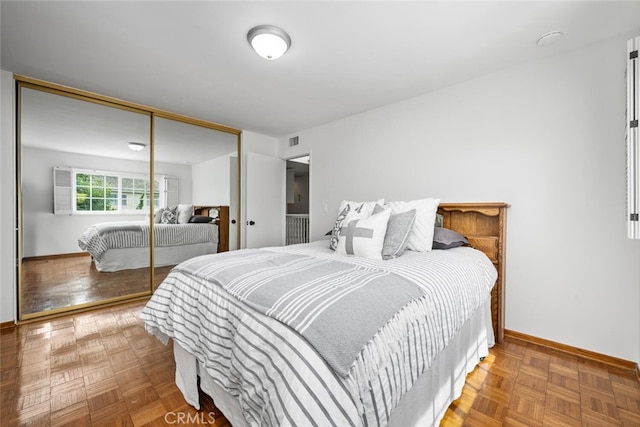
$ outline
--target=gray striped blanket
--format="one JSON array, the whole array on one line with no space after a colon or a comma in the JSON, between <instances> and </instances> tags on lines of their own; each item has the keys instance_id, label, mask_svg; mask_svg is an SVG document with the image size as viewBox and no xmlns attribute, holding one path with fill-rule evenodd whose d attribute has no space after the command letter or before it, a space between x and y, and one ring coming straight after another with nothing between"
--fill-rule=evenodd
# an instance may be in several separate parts
<instances>
[{"instance_id":1,"label":"gray striped blanket","mask_svg":"<svg viewBox=\"0 0 640 427\"><path fill-rule=\"evenodd\" d=\"M250 249L242 251L227 252L215 257L198 257L184 262L175 268L176 272L199 278L223 287L227 292L254 309L287 325L302 335L337 373L345 377L359 353L368 341L398 312L410 302L418 299L424 295L421 289L409 280L385 270L363 267L334 260L324 259L302 254L276 252L266 249Z\"/></svg>"},{"instance_id":2,"label":"gray striped blanket","mask_svg":"<svg viewBox=\"0 0 640 427\"><path fill-rule=\"evenodd\" d=\"M275 255L303 255L322 260L334 260L372 271L387 271L413 282L425 296L412 301L392 317L362 348L346 376L339 375L298 332L240 300L221 286L201 277L174 269L156 291L140 314L147 330L166 343L170 337L194 357L217 385L236 397L249 424L255 426L314 425L326 426L386 426L392 412L402 398L477 309L488 301L497 273L490 260L482 253L468 247L422 253L407 251L402 257L387 261L340 257L328 248L325 240L308 244L269 249ZM198 263L208 259L213 267L224 254L216 254L186 262ZM196 400L186 398L197 407L197 387L191 394ZM367 308L349 308L355 315Z\"/></svg>"},{"instance_id":3,"label":"gray striped blanket","mask_svg":"<svg viewBox=\"0 0 640 427\"><path fill-rule=\"evenodd\" d=\"M150 225L144 221L122 221L116 222L98 223L94 224L84 231L78 239L78 244L81 249L88 251L95 260L100 261L104 253L109 249L138 248L148 247L150 240ZM199 243L218 242L218 229L216 224L202 224L190 223L188 224L154 224L154 243L155 247L176 246Z\"/></svg>"}]
</instances>

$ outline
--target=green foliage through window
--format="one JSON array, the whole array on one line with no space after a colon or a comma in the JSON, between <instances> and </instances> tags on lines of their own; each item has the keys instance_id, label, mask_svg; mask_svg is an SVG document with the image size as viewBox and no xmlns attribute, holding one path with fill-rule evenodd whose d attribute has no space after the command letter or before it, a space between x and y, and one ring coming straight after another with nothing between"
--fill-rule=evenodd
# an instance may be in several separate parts
<instances>
[{"instance_id":1,"label":"green foliage through window","mask_svg":"<svg viewBox=\"0 0 640 427\"><path fill-rule=\"evenodd\" d=\"M150 210L150 182L148 178L93 173L77 172L75 176L76 182L76 211L85 212L111 212L125 210ZM159 180L154 180L154 188L153 207L160 207L160 184Z\"/></svg>"},{"instance_id":2,"label":"green foliage through window","mask_svg":"<svg viewBox=\"0 0 640 427\"><path fill-rule=\"evenodd\" d=\"M111 176L95 174L78 173L76 176L76 210L81 211L118 211L117 199L118 191L118 176Z\"/></svg>"}]
</instances>

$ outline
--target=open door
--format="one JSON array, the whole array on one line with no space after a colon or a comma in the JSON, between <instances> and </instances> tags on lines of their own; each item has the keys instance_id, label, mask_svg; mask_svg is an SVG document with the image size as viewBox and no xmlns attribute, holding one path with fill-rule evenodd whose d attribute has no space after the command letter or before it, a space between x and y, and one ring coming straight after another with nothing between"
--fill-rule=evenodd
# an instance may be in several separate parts
<instances>
[{"instance_id":1,"label":"open door","mask_svg":"<svg viewBox=\"0 0 640 427\"><path fill-rule=\"evenodd\" d=\"M248 152L247 160L246 235L246 248L255 248L273 246L282 246L284 242L284 208L285 204L284 191L284 184L285 160L253 152Z\"/></svg>"},{"instance_id":2,"label":"open door","mask_svg":"<svg viewBox=\"0 0 640 427\"><path fill-rule=\"evenodd\" d=\"M286 213L285 236L286 245L305 243L309 243L309 214L310 192L310 154L288 159L286 163Z\"/></svg>"}]
</instances>

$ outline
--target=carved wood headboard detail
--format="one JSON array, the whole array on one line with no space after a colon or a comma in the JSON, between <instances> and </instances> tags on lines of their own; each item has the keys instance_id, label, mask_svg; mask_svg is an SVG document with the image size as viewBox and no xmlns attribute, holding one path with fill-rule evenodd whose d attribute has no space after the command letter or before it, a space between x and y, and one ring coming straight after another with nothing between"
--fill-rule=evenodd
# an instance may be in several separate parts
<instances>
[{"instance_id":1,"label":"carved wood headboard detail","mask_svg":"<svg viewBox=\"0 0 640 427\"><path fill-rule=\"evenodd\" d=\"M456 231L465 236L473 247L485 253L495 266L498 272L498 279L492 291L492 300L491 307L494 333L497 343L502 342L504 337L504 299L505 277L505 256L506 210L509 204L498 202L494 203L441 203L437 212L444 217L443 226Z\"/></svg>"},{"instance_id":2,"label":"carved wood headboard detail","mask_svg":"<svg viewBox=\"0 0 640 427\"><path fill-rule=\"evenodd\" d=\"M229 206L194 206L194 215L203 215L217 218L215 222L218 226L218 245L217 252L225 252L229 250ZM217 211L217 215L213 212L213 211Z\"/></svg>"}]
</instances>

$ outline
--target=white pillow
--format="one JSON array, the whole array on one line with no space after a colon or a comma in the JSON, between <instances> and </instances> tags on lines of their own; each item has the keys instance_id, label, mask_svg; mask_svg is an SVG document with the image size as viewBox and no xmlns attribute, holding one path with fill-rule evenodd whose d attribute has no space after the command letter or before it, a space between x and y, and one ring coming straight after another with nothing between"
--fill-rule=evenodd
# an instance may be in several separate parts
<instances>
[{"instance_id":1,"label":"white pillow","mask_svg":"<svg viewBox=\"0 0 640 427\"><path fill-rule=\"evenodd\" d=\"M193 214L193 205L181 204L180 203L177 207L177 224L184 224L188 223L190 219Z\"/></svg>"},{"instance_id":2,"label":"white pillow","mask_svg":"<svg viewBox=\"0 0 640 427\"><path fill-rule=\"evenodd\" d=\"M377 214L364 218L349 220L348 216L345 218L340 235L336 252L341 255L345 256L350 255L373 259L382 259L382 250L388 222L391 212L390 208L385 210Z\"/></svg>"},{"instance_id":3,"label":"white pillow","mask_svg":"<svg viewBox=\"0 0 640 427\"><path fill-rule=\"evenodd\" d=\"M369 216L372 214L376 204L380 205L384 205L384 199L378 199L377 201L363 202L351 201L343 200L338 211L338 212L342 212L349 204L350 208L350 211L355 211L366 214L365 216Z\"/></svg>"},{"instance_id":4,"label":"white pillow","mask_svg":"<svg viewBox=\"0 0 640 427\"><path fill-rule=\"evenodd\" d=\"M370 202L342 201L338 212L339 212L333 227L331 234L330 243L329 245L332 250L336 251L341 228L347 215L355 213L358 215L356 216L352 216L350 220L367 217L371 215L376 205L377 204L384 205L384 199L379 199L378 201Z\"/></svg>"},{"instance_id":5,"label":"white pillow","mask_svg":"<svg viewBox=\"0 0 640 427\"><path fill-rule=\"evenodd\" d=\"M164 208L156 208L154 211L154 223L160 223L161 221L162 213L164 210ZM145 222L149 222L150 218L150 216L148 212L145 218Z\"/></svg>"},{"instance_id":6,"label":"white pillow","mask_svg":"<svg viewBox=\"0 0 640 427\"><path fill-rule=\"evenodd\" d=\"M416 209L416 218L410 235L407 244L407 249L422 252L427 252L432 250L435 221L437 210L440 200L435 198L426 198L407 202L399 201L389 202L388 206L393 214L408 211L412 209Z\"/></svg>"},{"instance_id":7,"label":"white pillow","mask_svg":"<svg viewBox=\"0 0 640 427\"><path fill-rule=\"evenodd\" d=\"M154 210L154 223L160 223L161 221L163 211L164 213L165 208L158 208Z\"/></svg>"}]
</instances>

